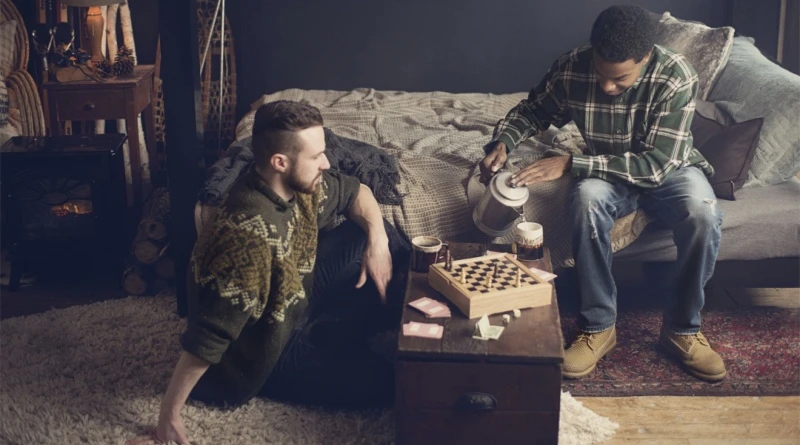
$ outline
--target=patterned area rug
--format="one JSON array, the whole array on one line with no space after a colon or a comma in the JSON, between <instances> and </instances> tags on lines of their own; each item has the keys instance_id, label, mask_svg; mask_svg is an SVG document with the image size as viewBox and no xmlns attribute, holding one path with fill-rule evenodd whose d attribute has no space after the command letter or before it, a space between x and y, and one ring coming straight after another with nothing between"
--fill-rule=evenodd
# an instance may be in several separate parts
<instances>
[{"instance_id":1,"label":"patterned area rug","mask_svg":"<svg viewBox=\"0 0 800 445\"><path fill-rule=\"evenodd\" d=\"M661 325L661 311L632 311L619 313L617 325L618 343L615 351L600 362L593 373L580 380L565 380L561 387L575 396L608 396L619 397L661 395L688 396L745 396L800 395L800 311L792 309L754 307L743 309L711 310L703 312L703 331L713 348L723 357L729 374L726 379L717 383L706 383L687 374L676 361L667 356L658 346L658 336ZM565 343L570 344L577 334L576 313L562 316Z\"/></svg>"}]
</instances>

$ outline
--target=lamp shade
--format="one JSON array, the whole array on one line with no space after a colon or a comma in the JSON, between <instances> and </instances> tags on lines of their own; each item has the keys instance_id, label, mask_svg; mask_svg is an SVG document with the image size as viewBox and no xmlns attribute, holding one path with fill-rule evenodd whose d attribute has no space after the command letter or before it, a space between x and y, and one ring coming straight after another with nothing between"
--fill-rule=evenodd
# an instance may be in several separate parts
<instances>
[{"instance_id":1,"label":"lamp shade","mask_svg":"<svg viewBox=\"0 0 800 445\"><path fill-rule=\"evenodd\" d=\"M80 7L102 6L121 3L125 0L62 0L62 3L69 6Z\"/></svg>"}]
</instances>

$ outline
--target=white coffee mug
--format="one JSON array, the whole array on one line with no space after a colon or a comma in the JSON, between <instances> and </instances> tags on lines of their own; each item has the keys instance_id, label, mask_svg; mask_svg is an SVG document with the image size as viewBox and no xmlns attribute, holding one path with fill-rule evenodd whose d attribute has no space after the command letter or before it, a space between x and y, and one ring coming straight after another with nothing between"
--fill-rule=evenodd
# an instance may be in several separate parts
<instances>
[{"instance_id":1,"label":"white coffee mug","mask_svg":"<svg viewBox=\"0 0 800 445\"><path fill-rule=\"evenodd\" d=\"M530 222L524 222L514 225L514 239L517 246L517 255L520 260L537 260L542 258L544 253L543 242L543 228L541 224Z\"/></svg>"}]
</instances>

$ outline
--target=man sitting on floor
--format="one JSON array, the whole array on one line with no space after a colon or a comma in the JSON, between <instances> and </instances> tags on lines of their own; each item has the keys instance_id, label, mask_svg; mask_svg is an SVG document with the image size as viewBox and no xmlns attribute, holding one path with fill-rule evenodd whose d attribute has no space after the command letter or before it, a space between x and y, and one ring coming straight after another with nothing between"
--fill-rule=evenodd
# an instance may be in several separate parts
<instances>
[{"instance_id":1,"label":"man sitting on floor","mask_svg":"<svg viewBox=\"0 0 800 445\"><path fill-rule=\"evenodd\" d=\"M405 270L410 246L384 218L370 189L351 177L328 171L322 116L317 108L287 100L264 104L256 113L253 131L254 167L234 184L216 219L199 237L192 256L190 285L198 300L181 341L183 349L164 397L155 434L132 439L129 444L176 442L188 445L189 439L179 413L188 397L214 405L238 406L257 396L307 403L352 407L385 404L393 393L392 365L371 351L366 340L372 333L397 326L402 302L402 284L392 269ZM329 231L318 232L335 221L339 214L349 219Z\"/></svg>"},{"instance_id":2,"label":"man sitting on floor","mask_svg":"<svg viewBox=\"0 0 800 445\"><path fill-rule=\"evenodd\" d=\"M498 124L492 141L486 147L487 156L480 164L484 181L491 177L505 162L508 153L529 137L547 129L552 124L560 127L574 120L589 148L586 154L550 157L537 161L513 175L514 185L525 186L553 180L570 171L574 179L569 205L572 228L572 248L581 293L580 334L565 352L563 376L574 379L589 374L602 357L616 347L616 287L611 272L612 257L610 232L615 220L641 207L672 230L678 251L677 274L667 287L667 300L659 343L677 358L693 376L714 382L727 376L724 363L700 331L705 285L713 272L720 243L722 214L707 178L714 169L694 147L690 130L699 78L684 56L654 44L654 26L644 9L634 6L613 6L600 13L591 30L591 45L573 50L560 57L537 87Z\"/></svg>"}]
</instances>

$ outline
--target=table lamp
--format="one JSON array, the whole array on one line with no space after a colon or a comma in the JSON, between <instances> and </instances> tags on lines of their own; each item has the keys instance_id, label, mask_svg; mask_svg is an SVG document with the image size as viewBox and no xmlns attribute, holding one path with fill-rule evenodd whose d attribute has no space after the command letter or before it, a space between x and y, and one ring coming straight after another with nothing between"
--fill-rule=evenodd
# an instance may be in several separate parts
<instances>
[{"instance_id":1,"label":"table lamp","mask_svg":"<svg viewBox=\"0 0 800 445\"><path fill-rule=\"evenodd\" d=\"M86 27L90 42L90 47L88 51L91 55L91 62L95 65L101 62L104 58L102 50L102 34L104 30L104 21L100 7L108 5L121 3L121 0L62 0L63 4L76 7L88 7L86 19Z\"/></svg>"}]
</instances>

